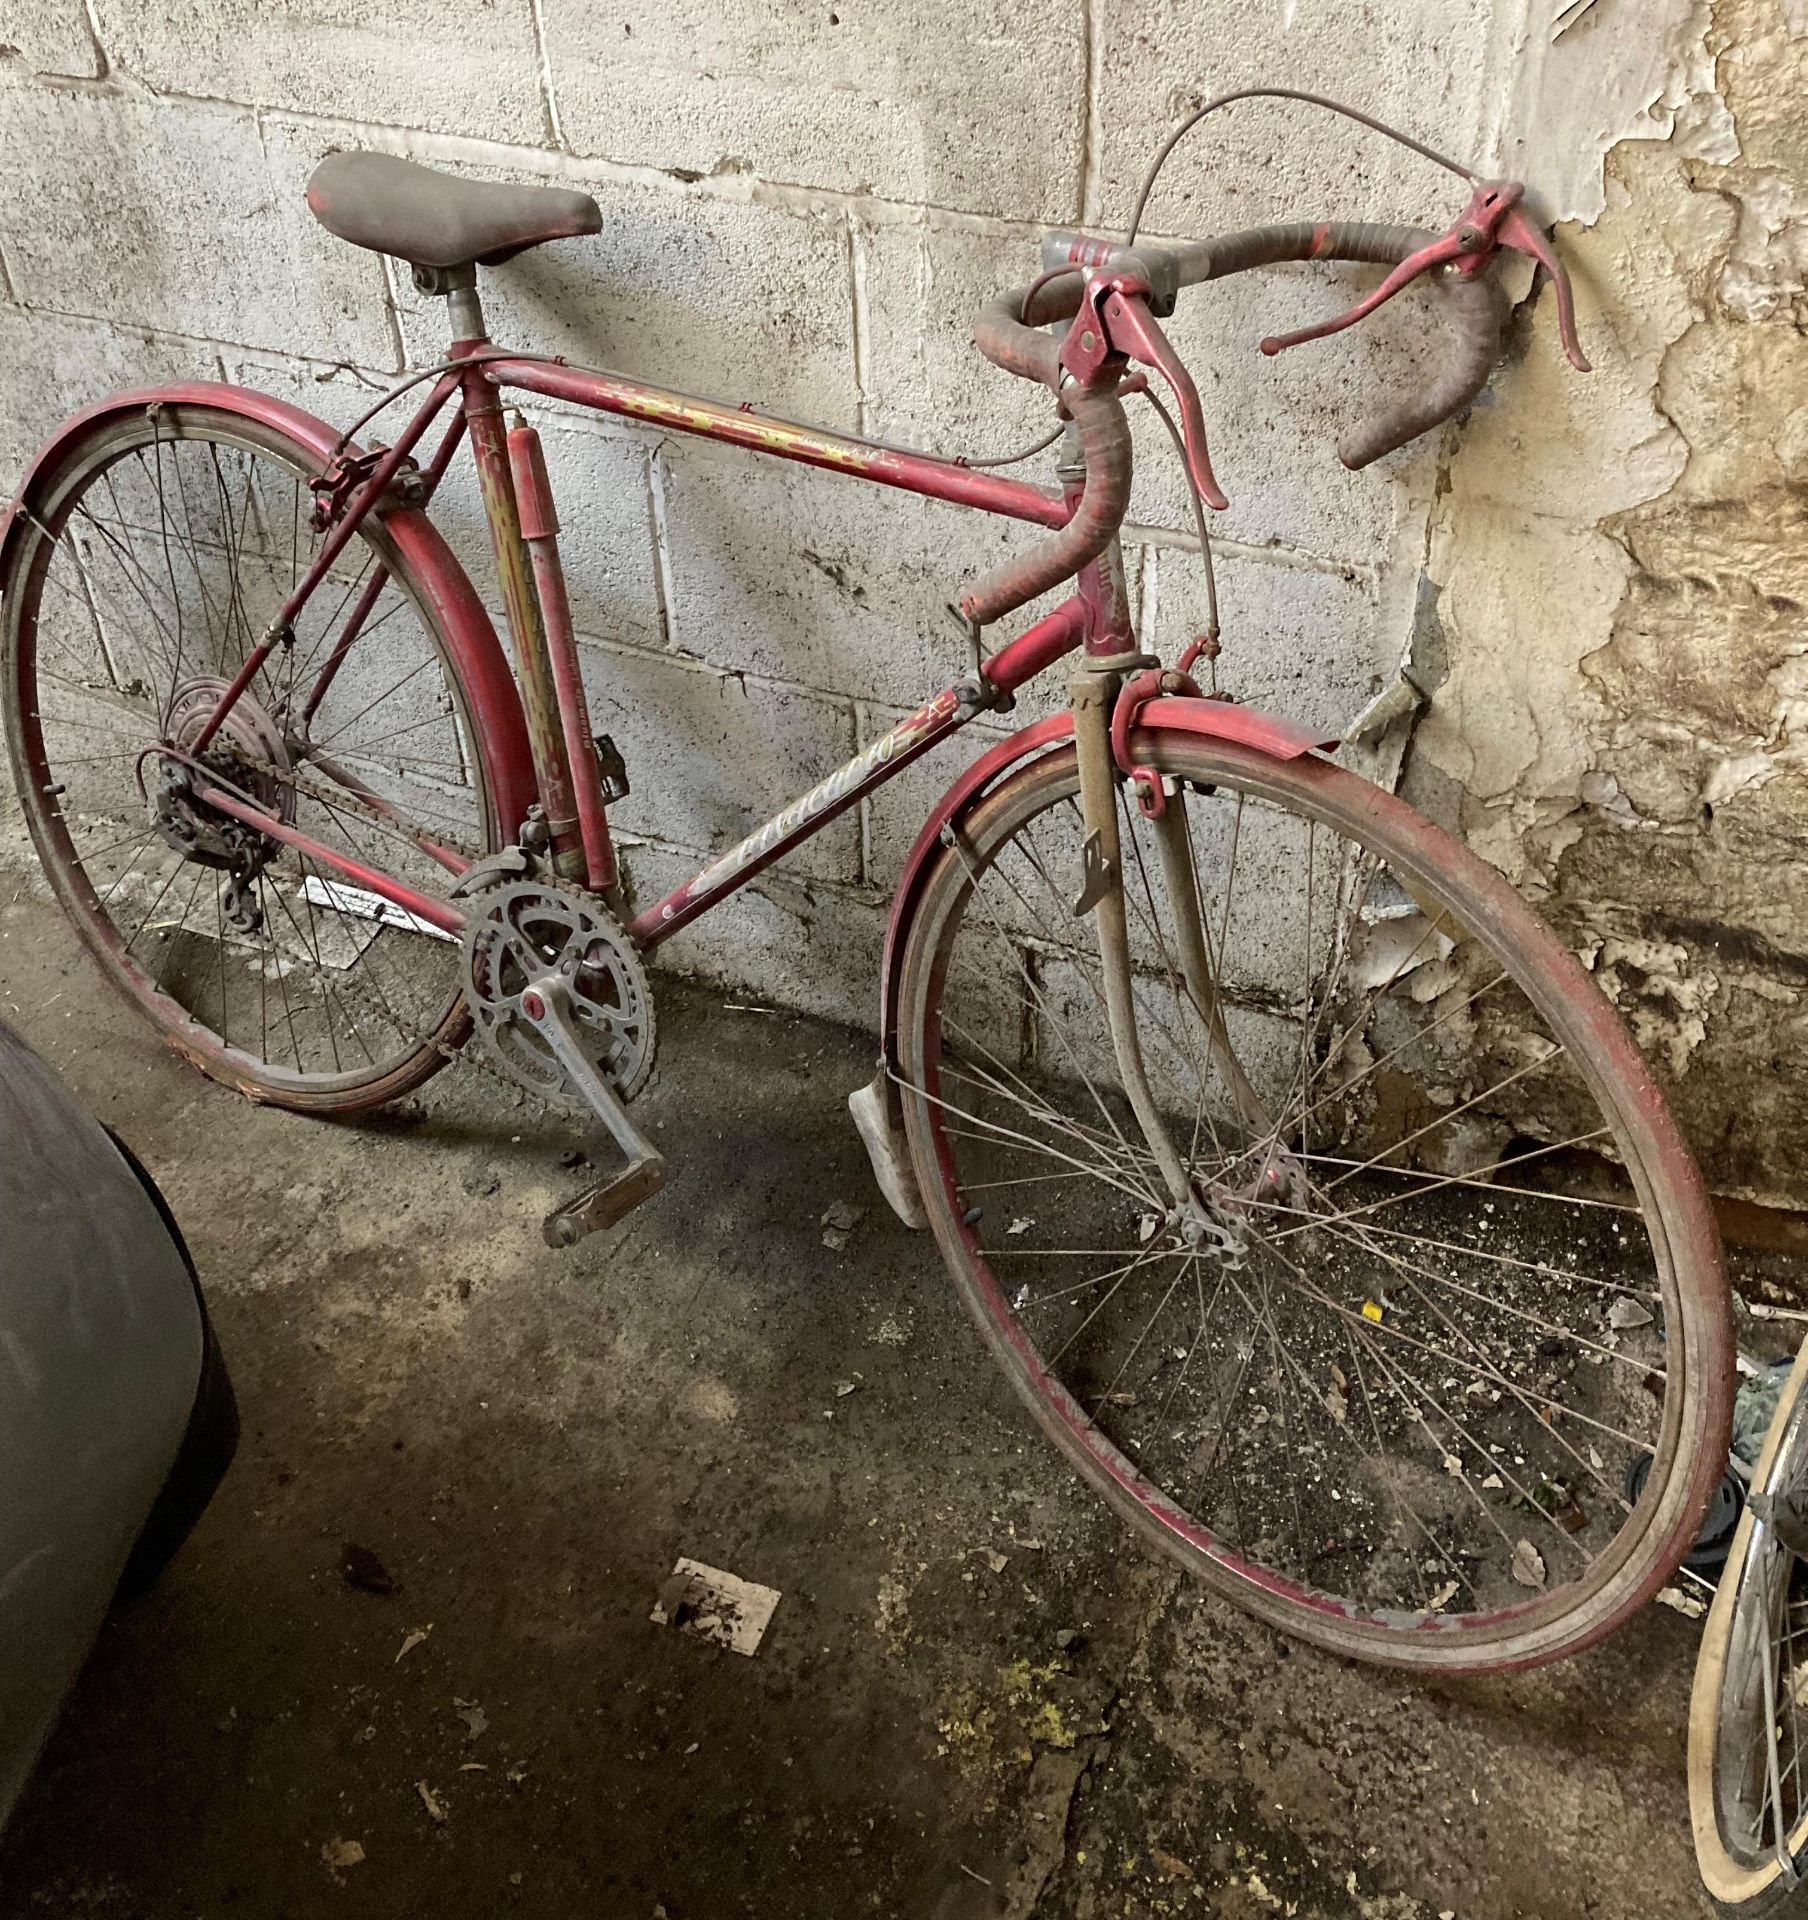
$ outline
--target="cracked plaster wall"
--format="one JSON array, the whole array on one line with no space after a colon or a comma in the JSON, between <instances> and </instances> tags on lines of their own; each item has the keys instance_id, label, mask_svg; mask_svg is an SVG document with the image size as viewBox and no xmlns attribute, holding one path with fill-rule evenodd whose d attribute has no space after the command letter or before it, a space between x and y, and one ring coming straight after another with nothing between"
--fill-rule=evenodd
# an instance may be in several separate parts
<instances>
[{"instance_id":1,"label":"cracked plaster wall","mask_svg":"<svg viewBox=\"0 0 1808 1920\"><path fill-rule=\"evenodd\" d=\"M1808 363L1808 8L1799 0L1597 0L1561 35L1525 49L1527 169L1537 178L1540 151L1601 153L1599 171L1572 173L1560 239L1577 280L1583 338L1597 372L1579 380L1561 358L1549 299L1522 308L1508 368L1456 441L1433 512L1429 564L1438 618L1420 623L1421 671L1440 682L1411 743L1405 788L1541 900L1628 1015L1716 1189L1772 1204L1808 1205Z\"/></svg>"}]
</instances>

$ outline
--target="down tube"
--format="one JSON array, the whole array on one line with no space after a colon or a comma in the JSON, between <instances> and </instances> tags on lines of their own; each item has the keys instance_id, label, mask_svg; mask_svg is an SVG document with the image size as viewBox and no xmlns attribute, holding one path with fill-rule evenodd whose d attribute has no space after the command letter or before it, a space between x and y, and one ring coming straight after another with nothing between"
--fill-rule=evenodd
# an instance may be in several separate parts
<instances>
[{"instance_id":1,"label":"down tube","mask_svg":"<svg viewBox=\"0 0 1808 1920\"><path fill-rule=\"evenodd\" d=\"M636 917L629 929L642 950L648 950L711 907L985 709L965 704L958 687L943 691L662 900Z\"/></svg>"},{"instance_id":2,"label":"down tube","mask_svg":"<svg viewBox=\"0 0 1808 1920\"><path fill-rule=\"evenodd\" d=\"M719 902L780 857L988 708L958 687L947 688L880 737L843 766L633 921L630 931L641 948L646 951ZM981 672L990 685L1006 695L1082 642L1087 613L1077 596L1063 603L987 661Z\"/></svg>"}]
</instances>

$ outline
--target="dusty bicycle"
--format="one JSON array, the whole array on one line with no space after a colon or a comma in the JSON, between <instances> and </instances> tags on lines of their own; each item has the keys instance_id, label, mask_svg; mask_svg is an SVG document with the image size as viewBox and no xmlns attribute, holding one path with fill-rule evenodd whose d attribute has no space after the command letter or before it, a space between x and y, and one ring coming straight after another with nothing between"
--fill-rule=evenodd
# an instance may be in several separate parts
<instances>
[{"instance_id":1,"label":"dusty bicycle","mask_svg":"<svg viewBox=\"0 0 1808 1920\"><path fill-rule=\"evenodd\" d=\"M1337 323L1262 343L1271 352L1362 318L1409 281L1430 279L1451 343L1444 375L1376 412L1339 449L1360 467L1462 411L1494 367L1504 308L1489 271L1502 247L1540 261L1579 366L1567 281L1520 193L1408 142L1466 179L1472 198L1448 231L1329 222L1271 226L1173 246L1139 239L1153 168L1126 239L1050 232L1038 276L979 315L977 345L995 365L1048 388L1060 437L1058 484L765 416L491 343L476 269L601 226L587 194L459 180L380 153L329 155L307 191L331 233L399 260L448 308L452 345L343 433L265 393L200 382L105 398L58 429L24 478L3 538L5 720L21 798L45 873L103 968L201 1071L254 1098L317 1114L348 1114L416 1089L470 1038L509 1081L601 1121L624 1165L548 1218L547 1239L565 1246L658 1191L665 1167L629 1111L653 1066L657 1022L646 960L664 941L941 742L1069 660L1068 705L981 753L935 804L902 868L881 964L879 1071L849 1102L889 1201L933 1236L991 1351L1053 1441L1149 1540L1269 1622L1349 1654L1426 1668L1503 1668L1558 1657L1607 1632L1653 1593L1689 1542L1724 1459L1731 1373L1718 1240L1697 1173L1641 1061L1589 974L1495 872L1399 800L1328 758L1337 743L1200 688L1218 650L1215 623L1166 668L1135 637L1118 540L1132 477L1126 402L1146 395L1172 430L1208 561L1205 505L1222 505L1196 388L1159 325L1184 289L1278 261L1374 262L1388 275ZM661 900L637 902L609 829L632 772L591 728L539 435L501 410L512 390L1022 522L1041 537L955 602L974 667ZM515 665L428 514L438 485L467 439L479 474ZM1068 580L1070 597L1000 646L985 644L997 621ZM388 447L353 437L407 392L419 404Z\"/></svg>"}]
</instances>

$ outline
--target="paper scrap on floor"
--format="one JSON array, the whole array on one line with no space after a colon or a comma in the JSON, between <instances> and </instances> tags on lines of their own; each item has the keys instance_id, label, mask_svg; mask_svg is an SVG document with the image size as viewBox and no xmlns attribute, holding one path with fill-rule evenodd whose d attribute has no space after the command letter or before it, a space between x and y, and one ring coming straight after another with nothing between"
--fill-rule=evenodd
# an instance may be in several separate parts
<instances>
[{"instance_id":1,"label":"paper scrap on floor","mask_svg":"<svg viewBox=\"0 0 1808 1920\"><path fill-rule=\"evenodd\" d=\"M780 1591L682 1556L661 1590L650 1617L654 1624L675 1626L749 1657L757 1651L781 1597Z\"/></svg>"}]
</instances>

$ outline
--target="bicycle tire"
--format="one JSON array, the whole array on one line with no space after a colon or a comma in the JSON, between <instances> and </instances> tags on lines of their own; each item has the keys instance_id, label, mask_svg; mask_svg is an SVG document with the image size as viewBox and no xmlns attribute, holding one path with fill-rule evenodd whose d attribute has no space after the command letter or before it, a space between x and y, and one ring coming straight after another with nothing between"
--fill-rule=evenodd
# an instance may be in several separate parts
<instances>
[{"instance_id":1,"label":"bicycle tire","mask_svg":"<svg viewBox=\"0 0 1808 1920\"><path fill-rule=\"evenodd\" d=\"M1349 1657L1444 1672L1499 1671L1543 1663L1580 1650L1612 1630L1652 1596L1685 1553L1724 1461L1731 1400L1732 1351L1717 1230L1697 1173L1630 1039L1591 977L1497 872L1392 796L1315 755L1284 762L1223 741L1139 735L1134 751L1182 795L1233 798L1253 797L1284 819L1333 827L1386 862L1421 904L1429 898L1467 930L1576 1055L1640 1199L1659 1274L1667 1367L1655 1462L1645 1489L1586 1577L1559 1590L1462 1615L1358 1605L1230 1545L1187 1511L1101 1430L1105 1395L1087 1412L1021 1321L1029 1286L1013 1300L994 1269L1004 1254L981 1246L959 1165L962 1139L988 1138L945 1121L963 1110L943 1098L945 992L964 913L1014 838L1076 794L1074 749L1060 746L1003 780L958 824L922 885L905 937L898 1029L900 1092L913 1163L943 1257L993 1356L1050 1437L1104 1497L1152 1543L1225 1597L1277 1627ZM1041 959L1045 982L1062 959ZM1197 1345L1207 1332L1202 1292ZM1036 1176L1073 1183L1073 1172ZM1235 1402L1218 1407L1223 1427Z\"/></svg>"},{"instance_id":2,"label":"bicycle tire","mask_svg":"<svg viewBox=\"0 0 1808 1920\"><path fill-rule=\"evenodd\" d=\"M1756 1618L1751 1607L1791 1606L1790 1588L1796 1569L1790 1552L1765 1534L1749 1505L1742 1514L1703 1632L1691 1691L1688 1754L1690 1812L1698 1865L1705 1890L1719 1914L1753 1920L1787 1911L1808 1912L1808 1891L1791 1881L1774 1852L1767 1859L1753 1831L1729 1832L1728 1773L1738 1770L1738 1755L1724 1751L1742 1722L1755 1717L1757 1701L1741 1702L1736 1689L1752 1687L1751 1658L1764 1653L1756 1634L1762 1629L1774 1640L1774 1628ZM1805 1342L1788 1377L1752 1477L1752 1491L1774 1493L1785 1477L1799 1484L1808 1464L1808 1346ZM1797 1874L1808 1868L1808 1807L1799 1804L1784 1846ZM1758 1564L1767 1553L1778 1557L1774 1567Z\"/></svg>"}]
</instances>

